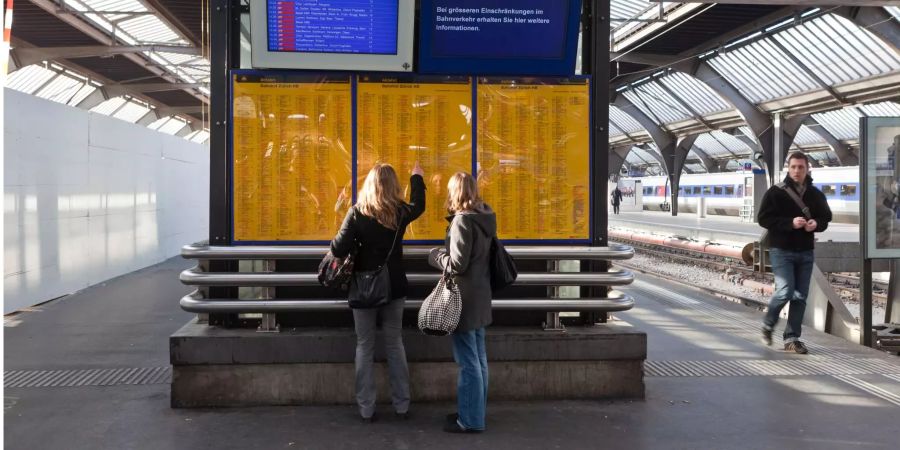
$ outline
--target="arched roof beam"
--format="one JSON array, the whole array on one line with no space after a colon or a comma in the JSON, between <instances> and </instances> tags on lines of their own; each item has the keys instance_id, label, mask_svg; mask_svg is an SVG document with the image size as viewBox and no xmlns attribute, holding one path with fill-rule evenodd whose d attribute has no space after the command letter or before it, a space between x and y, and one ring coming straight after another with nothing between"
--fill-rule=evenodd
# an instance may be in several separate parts
<instances>
[{"instance_id":1,"label":"arched roof beam","mask_svg":"<svg viewBox=\"0 0 900 450\"><path fill-rule=\"evenodd\" d=\"M809 117L802 123L808 128L822 137L831 148L838 158L840 165L845 166L851 166L859 164L858 156L852 151L851 147L838 139L828 130L813 117Z\"/></svg>"}]
</instances>

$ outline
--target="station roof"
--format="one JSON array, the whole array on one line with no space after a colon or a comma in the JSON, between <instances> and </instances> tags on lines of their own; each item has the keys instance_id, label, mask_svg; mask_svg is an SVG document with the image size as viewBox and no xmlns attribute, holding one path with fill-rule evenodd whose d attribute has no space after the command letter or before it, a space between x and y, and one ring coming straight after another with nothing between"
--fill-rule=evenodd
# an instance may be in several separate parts
<instances>
[{"instance_id":1,"label":"station roof","mask_svg":"<svg viewBox=\"0 0 900 450\"><path fill-rule=\"evenodd\" d=\"M40 97L147 125L200 142L209 137L204 124L208 102L209 62L204 56L202 24L206 2L194 0L24 0L14 3L12 35L11 71L6 86Z\"/></svg>"},{"instance_id":2,"label":"station roof","mask_svg":"<svg viewBox=\"0 0 900 450\"><path fill-rule=\"evenodd\" d=\"M758 141L741 109L803 120L791 149L805 151L822 165L840 164L834 146L857 150L859 116L900 115L900 7L817 7L624 1L622 11L640 11L633 21L614 26L611 47L611 86L610 139L612 145L640 144L653 139L642 124L655 127L657 131L676 139L697 135L686 166L696 165L712 172L740 167L743 160L749 160ZM645 155L626 156L627 165L647 168ZM629 121L628 116L645 119Z\"/></svg>"},{"instance_id":3,"label":"station roof","mask_svg":"<svg viewBox=\"0 0 900 450\"><path fill-rule=\"evenodd\" d=\"M611 0L610 59L611 99L624 98L610 109L610 142L615 145L652 143L652 135L633 116L644 115L662 131L677 138L698 135L694 161L745 158L752 150L747 141L756 139L735 102L744 101L766 114L809 115L813 122L802 125L794 145L827 163L837 162L830 137L852 148L859 142L852 120L868 108L879 108L882 113L896 114L900 97L900 51L898 47L900 7L841 7L815 8L794 6L684 3L641 0ZM206 140L209 70L205 33L207 0L23 0L15 3L13 27L13 69L6 85L51 100L88 109L164 130L171 130L197 140ZM740 99L724 97L716 82L722 81L735 90ZM711 68L703 74L696 73L699 64Z\"/></svg>"}]
</instances>

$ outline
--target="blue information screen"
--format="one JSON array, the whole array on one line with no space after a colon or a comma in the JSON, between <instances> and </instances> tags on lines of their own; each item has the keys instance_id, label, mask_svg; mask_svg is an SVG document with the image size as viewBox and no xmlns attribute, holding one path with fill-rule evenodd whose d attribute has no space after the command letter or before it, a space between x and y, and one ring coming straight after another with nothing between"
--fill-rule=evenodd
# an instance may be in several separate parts
<instances>
[{"instance_id":1,"label":"blue information screen","mask_svg":"<svg viewBox=\"0 0 900 450\"><path fill-rule=\"evenodd\" d=\"M434 28L432 32L432 57L523 58L562 58L565 53L566 34L569 0L448 0L434 2Z\"/></svg>"},{"instance_id":2,"label":"blue information screen","mask_svg":"<svg viewBox=\"0 0 900 450\"><path fill-rule=\"evenodd\" d=\"M268 50L275 52L343 53L354 54L397 54L397 37L399 0L267 0L267 8Z\"/></svg>"},{"instance_id":3,"label":"blue information screen","mask_svg":"<svg viewBox=\"0 0 900 450\"><path fill-rule=\"evenodd\" d=\"M426 73L463 73L517 75L561 75L568 76L573 75L582 0L421 0L419 71Z\"/></svg>"}]
</instances>

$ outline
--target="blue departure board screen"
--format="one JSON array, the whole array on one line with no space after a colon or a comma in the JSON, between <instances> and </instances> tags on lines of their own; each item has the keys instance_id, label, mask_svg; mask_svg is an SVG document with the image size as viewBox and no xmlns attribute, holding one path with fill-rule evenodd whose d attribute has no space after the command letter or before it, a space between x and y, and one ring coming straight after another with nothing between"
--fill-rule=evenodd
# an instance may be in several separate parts
<instances>
[{"instance_id":1,"label":"blue departure board screen","mask_svg":"<svg viewBox=\"0 0 900 450\"><path fill-rule=\"evenodd\" d=\"M268 51L275 52L332 53L386 55L397 54L399 0L267 0L267 25Z\"/></svg>"},{"instance_id":2,"label":"blue departure board screen","mask_svg":"<svg viewBox=\"0 0 900 450\"><path fill-rule=\"evenodd\" d=\"M511 75L552 75L571 76L574 72L582 0L420 0L420 38L418 71L425 73L465 73Z\"/></svg>"}]
</instances>

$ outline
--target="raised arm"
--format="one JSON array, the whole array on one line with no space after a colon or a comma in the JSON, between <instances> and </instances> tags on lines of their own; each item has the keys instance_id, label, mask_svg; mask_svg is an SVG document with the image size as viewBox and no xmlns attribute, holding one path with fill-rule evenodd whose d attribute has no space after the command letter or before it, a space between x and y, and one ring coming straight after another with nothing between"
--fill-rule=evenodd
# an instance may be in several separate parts
<instances>
[{"instance_id":1,"label":"raised arm","mask_svg":"<svg viewBox=\"0 0 900 450\"><path fill-rule=\"evenodd\" d=\"M425 185L423 177L420 175L412 175L410 178L410 204L411 208L410 212L409 223L415 220L424 213L426 206Z\"/></svg>"}]
</instances>

